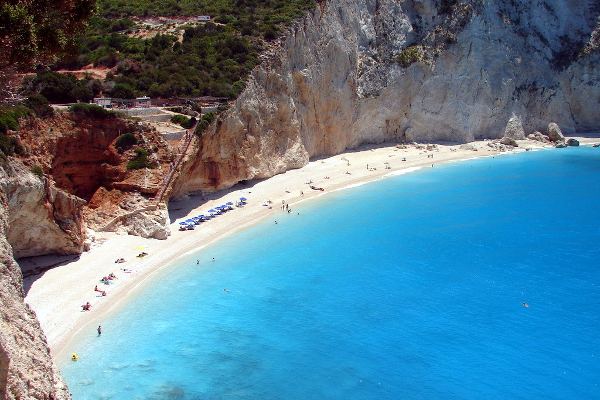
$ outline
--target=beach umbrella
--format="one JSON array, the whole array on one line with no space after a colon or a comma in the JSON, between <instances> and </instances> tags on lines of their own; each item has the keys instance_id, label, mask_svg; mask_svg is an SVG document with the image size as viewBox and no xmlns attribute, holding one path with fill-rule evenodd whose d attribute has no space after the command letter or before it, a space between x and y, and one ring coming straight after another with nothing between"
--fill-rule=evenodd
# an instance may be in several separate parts
<instances>
[{"instance_id":1,"label":"beach umbrella","mask_svg":"<svg viewBox=\"0 0 600 400\"><path fill-rule=\"evenodd\" d=\"M213 213L216 211L213 209L208 210L209 213Z\"/></svg>"},{"instance_id":2,"label":"beach umbrella","mask_svg":"<svg viewBox=\"0 0 600 400\"><path fill-rule=\"evenodd\" d=\"M179 222L180 225L184 225L188 224L184 221Z\"/></svg>"},{"instance_id":3,"label":"beach umbrella","mask_svg":"<svg viewBox=\"0 0 600 400\"><path fill-rule=\"evenodd\" d=\"M246 201L247 199L244 197L240 197L241 202L242 201Z\"/></svg>"},{"instance_id":4,"label":"beach umbrella","mask_svg":"<svg viewBox=\"0 0 600 400\"><path fill-rule=\"evenodd\" d=\"M233 205L233 202L230 201L230 202L225 203L228 205Z\"/></svg>"}]
</instances>

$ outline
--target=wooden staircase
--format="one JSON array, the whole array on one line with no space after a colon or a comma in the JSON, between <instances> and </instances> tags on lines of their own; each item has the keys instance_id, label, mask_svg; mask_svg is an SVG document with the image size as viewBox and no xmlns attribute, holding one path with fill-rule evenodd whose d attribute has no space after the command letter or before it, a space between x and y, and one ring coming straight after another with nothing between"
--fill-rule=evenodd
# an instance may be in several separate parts
<instances>
[{"instance_id":1,"label":"wooden staircase","mask_svg":"<svg viewBox=\"0 0 600 400\"><path fill-rule=\"evenodd\" d=\"M164 195L167 193L174 178L185 156L194 137L194 132L197 124L191 128L187 130L181 140L177 150L177 157L174 163L171 164L168 173L166 174L160 187L154 198L155 203L160 203L163 199Z\"/></svg>"}]
</instances>

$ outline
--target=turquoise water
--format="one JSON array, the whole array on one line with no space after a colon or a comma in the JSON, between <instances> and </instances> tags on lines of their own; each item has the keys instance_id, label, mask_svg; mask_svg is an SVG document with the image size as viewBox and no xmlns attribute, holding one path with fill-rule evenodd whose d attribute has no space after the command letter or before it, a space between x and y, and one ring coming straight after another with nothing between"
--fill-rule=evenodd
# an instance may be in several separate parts
<instances>
[{"instance_id":1,"label":"turquoise water","mask_svg":"<svg viewBox=\"0 0 600 400\"><path fill-rule=\"evenodd\" d=\"M329 195L323 200L305 203L290 215L280 214L197 254L183 259L114 316L103 322L104 334L97 338L93 329L82 334L70 349L82 357L77 363L65 362L61 368L76 399L548 399L600 399L600 149L571 148L465 162L429 169Z\"/></svg>"}]
</instances>

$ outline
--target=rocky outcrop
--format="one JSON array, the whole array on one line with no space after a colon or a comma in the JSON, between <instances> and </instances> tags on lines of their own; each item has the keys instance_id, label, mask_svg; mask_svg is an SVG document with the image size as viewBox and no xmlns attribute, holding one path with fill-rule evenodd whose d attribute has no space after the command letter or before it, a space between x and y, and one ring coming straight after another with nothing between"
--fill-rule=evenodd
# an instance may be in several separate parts
<instances>
[{"instance_id":1,"label":"rocky outcrop","mask_svg":"<svg viewBox=\"0 0 600 400\"><path fill-rule=\"evenodd\" d=\"M5 196L8 227L6 231L6 238L12 246L13 255L17 258L48 254L78 254L82 252L85 238L85 231L82 216L84 201L57 188L44 177L33 173L18 160L12 159L0 166L0 191Z\"/></svg>"},{"instance_id":2,"label":"rocky outcrop","mask_svg":"<svg viewBox=\"0 0 600 400\"><path fill-rule=\"evenodd\" d=\"M156 211L157 207L151 200L158 190L174 155L159 133L149 127L119 118L94 118L68 113L62 113L50 118L30 120L21 127L19 134L21 141L28 151L23 161L42 170L54 185L73 195L78 197L83 204L83 218L88 227L97 231L116 231L163 239L169 235L168 219ZM127 165L136 158L137 150L143 150L147 156L148 168L132 169ZM118 147L116 143L120 135L128 133L134 138L128 145ZM26 227L20 218L18 226Z\"/></svg>"},{"instance_id":3,"label":"rocky outcrop","mask_svg":"<svg viewBox=\"0 0 600 400\"><path fill-rule=\"evenodd\" d=\"M556 123L553 122L548 125L548 136L551 141L556 142L561 142L565 140L565 138L560 128Z\"/></svg>"},{"instance_id":4,"label":"rocky outcrop","mask_svg":"<svg viewBox=\"0 0 600 400\"><path fill-rule=\"evenodd\" d=\"M244 180L264 178L306 164L310 158L335 154L364 143L380 143L386 141L442 141L465 142L478 138L499 138L505 134L516 139L536 130L543 132L550 121L555 121L567 132L600 130L597 107L600 96L600 57L593 34L600 8L595 0L498 1L374 0L328 0L294 26L280 44L274 47L267 60L253 71L241 96L197 142L195 154L188 158L174 187L174 196L195 190L213 190L227 187Z\"/></svg>"},{"instance_id":5,"label":"rocky outcrop","mask_svg":"<svg viewBox=\"0 0 600 400\"><path fill-rule=\"evenodd\" d=\"M568 146L575 147L579 146L580 144L578 140L573 138L568 138L570 139L567 139L565 144Z\"/></svg>"},{"instance_id":6,"label":"rocky outcrop","mask_svg":"<svg viewBox=\"0 0 600 400\"><path fill-rule=\"evenodd\" d=\"M515 140L521 140L525 138L525 133L522 121L520 117L513 115L509 120L505 128L504 137Z\"/></svg>"},{"instance_id":7,"label":"rocky outcrop","mask_svg":"<svg viewBox=\"0 0 600 400\"><path fill-rule=\"evenodd\" d=\"M550 141L548 136L547 135L543 135L541 132L537 131L533 133L528 135L527 138L531 140L547 143Z\"/></svg>"},{"instance_id":8,"label":"rocky outcrop","mask_svg":"<svg viewBox=\"0 0 600 400\"><path fill-rule=\"evenodd\" d=\"M508 136L504 136L500 141L501 144L514 147L518 147L518 144L514 138Z\"/></svg>"},{"instance_id":9,"label":"rocky outcrop","mask_svg":"<svg viewBox=\"0 0 600 400\"><path fill-rule=\"evenodd\" d=\"M33 311L23 301L22 277L19 267L14 260L11 247L5 237L9 221L9 202L4 192L0 190L0 398L10 400L34 399L53 400L69 399L70 396L55 367L49 352L45 336Z\"/></svg>"}]
</instances>

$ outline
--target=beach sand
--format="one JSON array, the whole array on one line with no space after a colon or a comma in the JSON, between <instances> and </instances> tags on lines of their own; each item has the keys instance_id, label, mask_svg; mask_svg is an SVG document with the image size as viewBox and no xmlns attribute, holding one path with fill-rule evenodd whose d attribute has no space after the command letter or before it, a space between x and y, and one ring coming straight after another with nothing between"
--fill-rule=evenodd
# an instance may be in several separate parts
<instances>
[{"instance_id":1,"label":"beach sand","mask_svg":"<svg viewBox=\"0 0 600 400\"><path fill-rule=\"evenodd\" d=\"M83 330L93 335L97 326L107 314L125 303L127 299L161 270L168 268L175 259L189 252L198 250L226 236L249 226L266 217L280 217L282 199L292 207L297 202L315 198L337 190L357 186L371 181L449 162L521 151L542 148L541 142L519 141L520 147L511 152L499 153L482 141L471 143L477 152L458 145L437 145L436 149L428 151L423 146L408 145L405 150L395 146L369 147L331 157L311 161L308 165L300 169L292 170L265 180L252 183L205 197L193 195L170 204L172 235L165 241L113 233L97 233L95 245L77 259L27 279L24 286L29 289L25 300L35 311L45 332L54 357L59 360L70 355L68 345L73 336ZM236 201L241 197L248 197L248 205L231 211L197 227L194 231L178 231L180 221L199 214L228 201ZM98 280L112 272L119 278L110 285L104 285ZM89 301L92 305L91 311L83 313L81 305ZM582 144L597 143L598 139L578 138ZM93 290L96 285L108 294L104 297ZM307 183L312 181L313 186L325 189L321 191L311 189ZM143 258L135 257L142 251L149 254ZM121 264L114 263L119 257L127 261ZM132 273L125 273L122 268L130 269ZM270 200L271 209L265 205Z\"/></svg>"}]
</instances>

